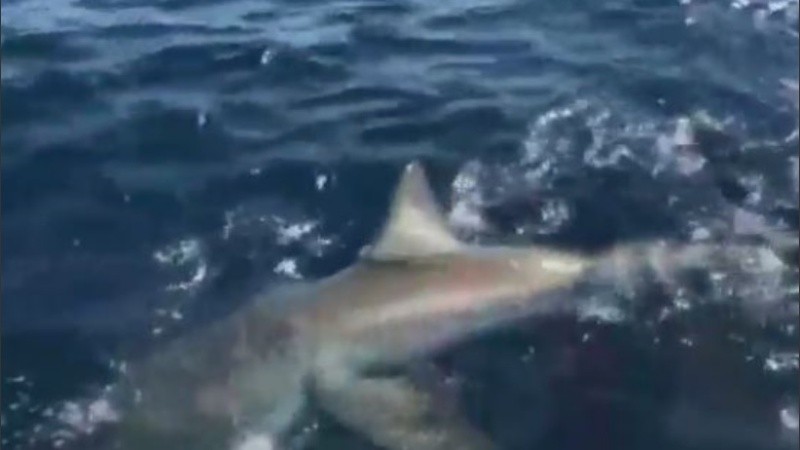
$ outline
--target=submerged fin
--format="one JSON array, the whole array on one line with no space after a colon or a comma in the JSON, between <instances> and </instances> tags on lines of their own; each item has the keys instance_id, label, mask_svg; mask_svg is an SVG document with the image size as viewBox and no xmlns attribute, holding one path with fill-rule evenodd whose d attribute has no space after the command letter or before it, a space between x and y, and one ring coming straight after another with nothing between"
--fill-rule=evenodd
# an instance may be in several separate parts
<instances>
[{"instance_id":1,"label":"submerged fin","mask_svg":"<svg viewBox=\"0 0 800 450\"><path fill-rule=\"evenodd\" d=\"M370 378L353 372L343 377L339 375L320 377L316 390L321 406L344 425L368 438L376 445L387 450L404 450L408 449L423 450L492 450L496 448L487 437L454 412L440 407L433 397L425 391L421 390L407 379L402 377Z\"/></svg>"},{"instance_id":2,"label":"submerged fin","mask_svg":"<svg viewBox=\"0 0 800 450\"><path fill-rule=\"evenodd\" d=\"M446 222L437 205L429 185L423 168L419 162L412 162L405 167L390 207L389 217L379 238L365 257L382 260L407 258L454 252L459 249L460 244L447 227Z\"/></svg>"}]
</instances>

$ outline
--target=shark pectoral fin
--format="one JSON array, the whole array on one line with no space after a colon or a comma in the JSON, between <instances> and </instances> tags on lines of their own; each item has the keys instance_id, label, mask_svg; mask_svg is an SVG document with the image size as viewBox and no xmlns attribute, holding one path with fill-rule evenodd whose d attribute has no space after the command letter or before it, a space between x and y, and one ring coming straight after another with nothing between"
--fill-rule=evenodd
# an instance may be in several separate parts
<instances>
[{"instance_id":1,"label":"shark pectoral fin","mask_svg":"<svg viewBox=\"0 0 800 450\"><path fill-rule=\"evenodd\" d=\"M445 220L438 207L421 164L413 161L405 167L390 207L389 217L378 240L364 256L371 259L382 260L402 259L458 251L461 245L448 228Z\"/></svg>"},{"instance_id":2,"label":"shark pectoral fin","mask_svg":"<svg viewBox=\"0 0 800 450\"><path fill-rule=\"evenodd\" d=\"M316 394L322 407L343 424L367 437L375 444L387 450L491 450L496 448L485 435L470 425L465 419L454 412L440 409L431 395L421 390L404 377L370 378L351 373L347 376L323 376L318 384Z\"/></svg>"}]
</instances>

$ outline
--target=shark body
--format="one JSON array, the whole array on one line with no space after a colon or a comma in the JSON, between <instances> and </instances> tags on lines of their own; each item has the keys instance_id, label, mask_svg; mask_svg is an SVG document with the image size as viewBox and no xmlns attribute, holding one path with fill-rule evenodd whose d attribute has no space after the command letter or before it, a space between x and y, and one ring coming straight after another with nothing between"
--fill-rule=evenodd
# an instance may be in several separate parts
<instances>
[{"instance_id":1,"label":"shark body","mask_svg":"<svg viewBox=\"0 0 800 450\"><path fill-rule=\"evenodd\" d=\"M286 311L275 312L272 301L258 300L207 328L176 339L166 349L131 367L122 383L132 394L131 410L114 429L110 447L125 450L173 448L226 450L249 434L267 435L279 440L291 429L309 396L343 425L361 433L379 448L390 450L488 450L496 448L489 438L455 411L438 407L435 395L413 382L401 370L415 361L475 335L535 315L574 311L587 299L548 295L573 286L588 275L615 283L629 284L643 266L665 276L676 268L696 264L720 249L715 246L667 247L650 243L627 245L593 256L537 247L489 247L466 245L453 237L438 210L421 165L413 162L404 169L382 235L353 266L309 286L284 302Z\"/></svg>"}]
</instances>

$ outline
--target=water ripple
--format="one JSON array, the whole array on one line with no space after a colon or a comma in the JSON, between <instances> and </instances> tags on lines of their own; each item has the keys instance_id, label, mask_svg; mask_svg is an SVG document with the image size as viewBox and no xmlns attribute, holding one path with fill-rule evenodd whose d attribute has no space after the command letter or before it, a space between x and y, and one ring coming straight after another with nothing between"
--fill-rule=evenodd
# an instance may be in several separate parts
<instances>
[{"instance_id":1,"label":"water ripple","mask_svg":"<svg viewBox=\"0 0 800 450\"><path fill-rule=\"evenodd\" d=\"M725 232L730 217L751 217L753 223L788 226L798 221L797 164L798 0L570 0L557 2L510 0L7 0L2 7L2 180L3 338L57 349L62 331L82 328L90 334L168 331L158 320L191 324L193 307L210 315L234 304L251 279L311 278L331 273L349 262L378 226L399 162L421 156L431 168L437 194L449 199L450 220L467 238L479 240L506 237L594 248L619 240L654 234L700 240ZM796 328L771 326L742 340L742 348L762 377L796 377L797 352L787 352L785 341L797 342ZM658 348L690 358L706 344L680 323ZM792 424L787 399L797 399L796 386L754 393L773 415ZM181 242L196 242L201 254L185 265L162 264L152 257ZM46 378L53 366L4 353L3 363L11 372ZM3 402L3 444L23 441L19 407ZM690 425L704 407L686 403L674 407L675 425ZM670 302L665 321L701 312ZM554 447L568 448L578 434L563 435L547 437ZM796 279L769 292L796 292ZM748 411L731 408L735 421L746 420ZM77 377L54 391L84 386ZM48 393L36 408L46 411ZM674 431L692 437L695 428Z\"/></svg>"}]
</instances>

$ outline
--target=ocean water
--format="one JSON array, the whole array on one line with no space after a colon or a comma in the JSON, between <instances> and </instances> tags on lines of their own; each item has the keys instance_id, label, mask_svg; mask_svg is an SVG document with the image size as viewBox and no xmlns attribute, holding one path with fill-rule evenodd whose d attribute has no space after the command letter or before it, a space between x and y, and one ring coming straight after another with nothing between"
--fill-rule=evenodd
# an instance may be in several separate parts
<instances>
[{"instance_id":1,"label":"ocean water","mask_svg":"<svg viewBox=\"0 0 800 450\"><path fill-rule=\"evenodd\" d=\"M314 280L350 264L380 226L400 167L412 158L424 161L452 227L467 241L537 242L588 251L644 236L695 241L761 227L798 229L798 1L794 0L4 0L2 10L1 173L2 205L2 409L0 433L3 449L58 447L115 415L97 396L130 351L156 347L175 334L199 327L243 304L254 289L291 280ZM624 319L600 310L590 318L549 320L501 331L438 356L435 362L450 374L468 417L508 449L768 449L798 448L797 271L776 279L771 270L787 263L766 252L739 287L712 277L712 306L685 295L649 295L651 310ZM323 415L312 413L294 445L299 449L374 448ZM750 320L768 308L769 317Z\"/></svg>"}]
</instances>

